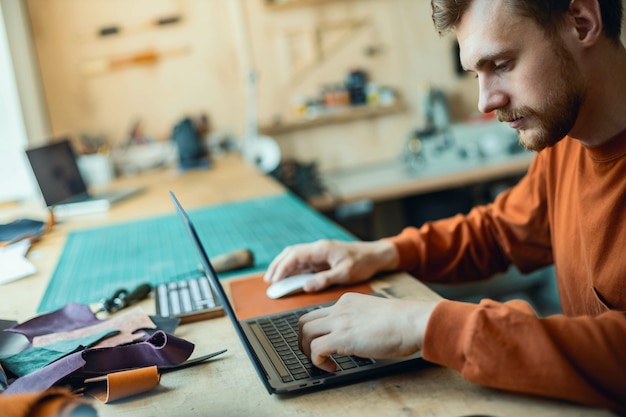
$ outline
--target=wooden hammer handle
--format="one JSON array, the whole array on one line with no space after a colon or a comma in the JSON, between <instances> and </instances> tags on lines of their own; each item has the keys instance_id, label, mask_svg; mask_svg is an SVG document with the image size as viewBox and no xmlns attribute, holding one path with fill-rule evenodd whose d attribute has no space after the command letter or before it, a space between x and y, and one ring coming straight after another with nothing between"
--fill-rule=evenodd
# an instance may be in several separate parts
<instances>
[{"instance_id":1,"label":"wooden hammer handle","mask_svg":"<svg viewBox=\"0 0 626 417\"><path fill-rule=\"evenodd\" d=\"M218 273L227 272L252 266L254 262L254 257L252 253L249 249L240 249L235 251L217 256L211 259L211 262L217 274Z\"/></svg>"}]
</instances>

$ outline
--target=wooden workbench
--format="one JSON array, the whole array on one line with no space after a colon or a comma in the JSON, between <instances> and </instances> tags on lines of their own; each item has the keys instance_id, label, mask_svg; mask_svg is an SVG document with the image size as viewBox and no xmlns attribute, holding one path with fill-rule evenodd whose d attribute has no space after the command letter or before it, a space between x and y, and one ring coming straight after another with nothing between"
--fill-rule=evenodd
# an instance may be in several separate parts
<instances>
[{"instance_id":1,"label":"wooden workbench","mask_svg":"<svg viewBox=\"0 0 626 417\"><path fill-rule=\"evenodd\" d=\"M258 378L230 322L225 317L179 326L175 334L196 344L193 357L224 349L228 352L205 364L162 375L160 385L153 391L110 404L95 403L100 416L155 416L159 415L192 416L357 416L369 415L388 416L464 416L476 414L498 416L610 416L608 412L559 401L503 392L482 387L463 380L458 373L441 367L431 366L407 370L403 373L359 383L291 397L270 396ZM171 170L155 171L116 181L115 186L144 185L148 188L143 194L114 206L107 214L64 221L32 247L29 258L37 267L38 274L0 286L0 318L23 321L33 316L62 250L67 232L83 227L90 227L173 212L167 191L171 189L191 207L270 195L284 190L280 185L241 162L236 156L218 159L210 170L181 173ZM376 285L387 285L389 281L406 285L406 297L421 298L438 297L425 287L402 273L386 278ZM19 216L35 216L43 213L39 207L15 205L0 207L0 222ZM140 304L149 313L154 313L154 300L148 299Z\"/></svg>"},{"instance_id":2,"label":"wooden workbench","mask_svg":"<svg viewBox=\"0 0 626 417\"><path fill-rule=\"evenodd\" d=\"M330 211L341 205L367 200L375 203L399 199L407 197L469 186L523 175L527 170L535 155L526 152L512 155L504 155L492 159L444 160L415 169L400 161L396 160L325 172L321 176L322 183L327 189L325 193L311 198L308 202L318 210Z\"/></svg>"}]
</instances>

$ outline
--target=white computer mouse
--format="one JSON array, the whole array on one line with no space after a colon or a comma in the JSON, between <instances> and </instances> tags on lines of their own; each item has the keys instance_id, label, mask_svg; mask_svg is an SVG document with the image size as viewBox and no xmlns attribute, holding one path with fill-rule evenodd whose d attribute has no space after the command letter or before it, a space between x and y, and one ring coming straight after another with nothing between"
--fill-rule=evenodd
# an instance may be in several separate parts
<instances>
[{"instance_id":1,"label":"white computer mouse","mask_svg":"<svg viewBox=\"0 0 626 417\"><path fill-rule=\"evenodd\" d=\"M266 293L269 298L275 299L299 293L304 291L303 286L307 279L313 275L312 273L304 273L302 274L294 275L283 279L272 284L267 288Z\"/></svg>"}]
</instances>

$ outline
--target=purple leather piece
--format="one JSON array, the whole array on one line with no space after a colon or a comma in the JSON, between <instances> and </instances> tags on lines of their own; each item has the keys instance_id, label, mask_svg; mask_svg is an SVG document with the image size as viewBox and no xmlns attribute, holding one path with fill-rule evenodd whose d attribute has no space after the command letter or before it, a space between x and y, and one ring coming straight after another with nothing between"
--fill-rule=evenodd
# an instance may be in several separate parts
<instances>
[{"instance_id":1,"label":"purple leather piece","mask_svg":"<svg viewBox=\"0 0 626 417\"><path fill-rule=\"evenodd\" d=\"M4 393L9 394L32 392L41 392L46 390L81 368L85 365L85 360L83 359L82 352L75 352L32 373L19 378L12 382Z\"/></svg>"},{"instance_id":2,"label":"purple leather piece","mask_svg":"<svg viewBox=\"0 0 626 417\"><path fill-rule=\"evenodd\" d=\"M101 322L86 304L72 303L68 303L62 308L52 312L40 315L20 324L7 329L4 331L22 334L32 343L34 337L53 333L69 331L93 325Z\"/></svg>"},{"instance_id":3,"label":"purple leather piece","mask_svg":"<svg viewBox=\"0 0 626 417\"><path fill-rule=\"evenodd\" d=\"M189 358L194 348L194 344L185 340L158 330L146 341L108 348L89 349L71 354L30 374L17 379L11 383L5 393L41 392L53 386L68 377L73 377L101 375L121 370L157 365L162 366L176 365L182 363Z\"/></svg>"},{"instance_id":4,"label":"purple leather piece","mask_svg":"<svg viewBox=\"0 0 626 417\"><path fill-rule=\"evenodd\" d=\"M103 374L126 369L156 365L170 365L182 363L190 356L194 348L194 344L185 340L158 330L150 338L143 342L114 347L115 355L111 355L111 348L99 348L86 350L83 356L87 362L82 371L92 373Z\"/></svg>"}]
</instances>

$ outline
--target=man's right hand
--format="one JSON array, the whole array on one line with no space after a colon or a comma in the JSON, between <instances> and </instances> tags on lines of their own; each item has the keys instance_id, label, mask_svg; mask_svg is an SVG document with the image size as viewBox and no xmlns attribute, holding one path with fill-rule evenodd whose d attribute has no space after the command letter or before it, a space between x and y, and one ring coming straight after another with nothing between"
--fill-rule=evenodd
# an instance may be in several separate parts
<instances>
[{"instance_id":1,"label":"man's right hand","mask_svg":"<svg viewBox=\"0 0 626 417\"><path fill-rule=\"evenodd\" d=\"M316 292L335 284L351 284L368 280L377 272L396 269L399 261L397 251L393 243L383 240L371 242L347 242L332 240L320 240L312 243L300 244L286 247L271 263L264 277L265 282L272 283L289 276L306 272L313 272L314 274L305 284L304 290L308 292Z\"/></svg>"}]
</instances>

